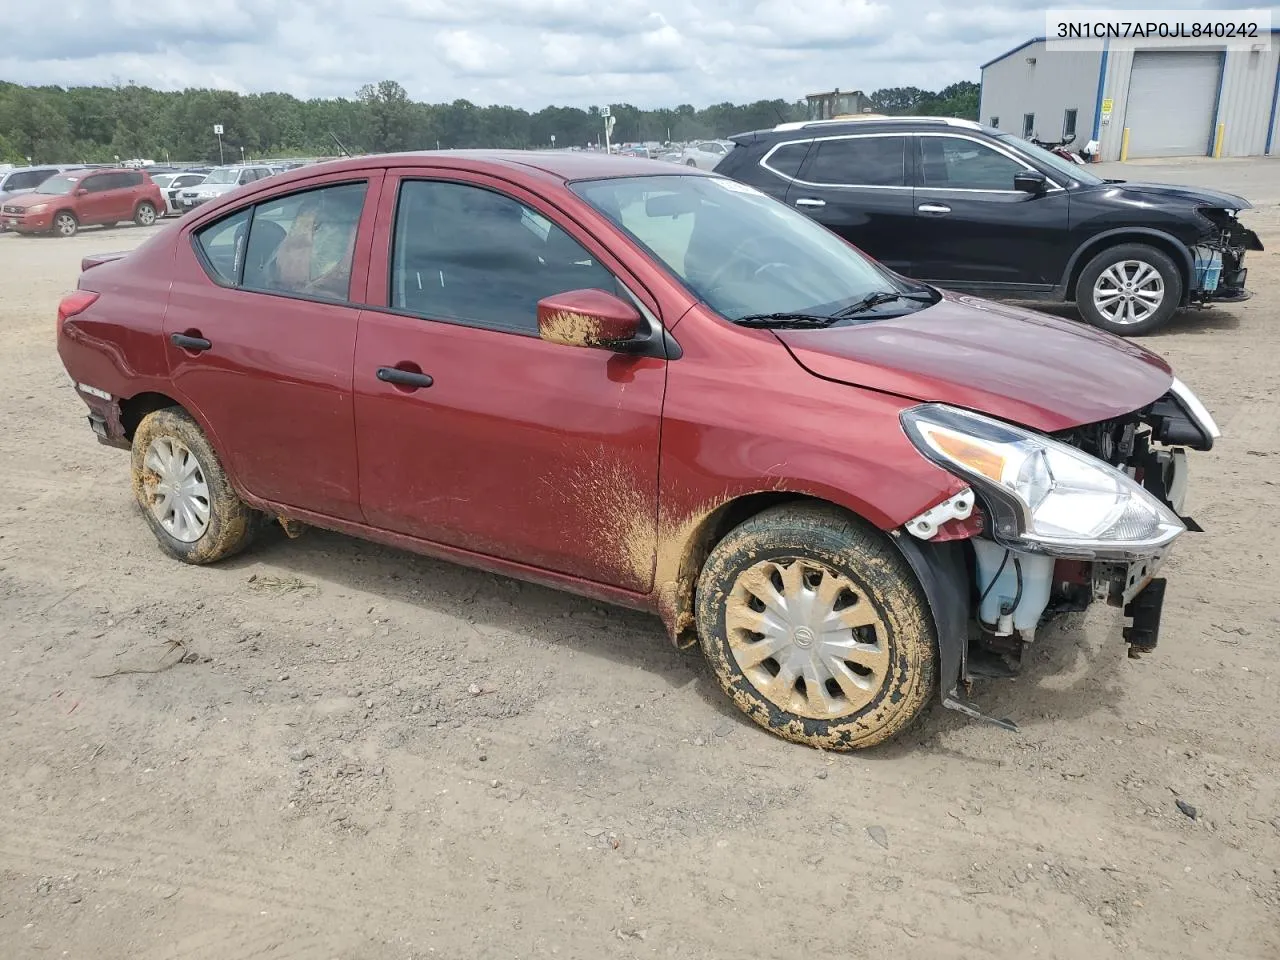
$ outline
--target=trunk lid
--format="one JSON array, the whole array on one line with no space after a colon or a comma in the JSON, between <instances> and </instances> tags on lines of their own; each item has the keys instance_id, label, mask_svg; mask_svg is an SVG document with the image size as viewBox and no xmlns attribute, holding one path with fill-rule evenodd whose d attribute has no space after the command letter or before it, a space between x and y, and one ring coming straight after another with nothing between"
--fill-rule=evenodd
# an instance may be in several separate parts
<instances>
[{"instance_id":1,"label":"trunk lid","mask_svg":"<svg viewBox=\"0 0 1280 960\"><path fill-rule=\"evenodd\" d=\"M1161 358L1141 347L1078 322L945 291L938 304L905 316L822 330L773 330L801 366L820 377L924 401L946 402L1048 433L1112 418L1146 406L1167 392L1173 380L1170 368Z\"/></svg>"}]
</instances>

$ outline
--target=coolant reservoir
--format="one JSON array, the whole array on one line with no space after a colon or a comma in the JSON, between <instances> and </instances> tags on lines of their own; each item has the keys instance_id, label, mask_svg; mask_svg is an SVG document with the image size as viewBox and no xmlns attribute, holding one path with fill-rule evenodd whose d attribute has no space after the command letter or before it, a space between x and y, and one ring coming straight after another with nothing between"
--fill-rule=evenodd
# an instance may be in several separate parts
<instances>
[{"instance_id":1,"label":"coolant reservoir","mask_svg":"<svg viewBox=\"0 0 1280 960\"><path fill-rule=\"evenodd\" d=\"M1055 560L1051 557L1010 550L986 539L976 538L971 541L975 550L977 565L977 584L980 597L985 594L979 609L979 619L999 635L1009 635L1013 630L1032 631L1037 626L1050 597Z\"/></svg>"}]
</instances>

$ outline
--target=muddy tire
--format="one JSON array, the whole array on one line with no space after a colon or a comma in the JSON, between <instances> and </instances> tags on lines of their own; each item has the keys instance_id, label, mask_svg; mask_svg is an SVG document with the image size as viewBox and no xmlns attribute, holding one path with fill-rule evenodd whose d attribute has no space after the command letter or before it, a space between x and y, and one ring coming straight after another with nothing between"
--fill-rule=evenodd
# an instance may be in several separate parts
<instances>
[{"instance_id":1,"label":"muddy tire","mask_svg":"<svg viewBox=\"0 0 1280 960\"><path fill-rule=\"evenodd\" d=\"M1179 307L1183 292L1182 276L1172 259L1159 249L1143 244L1119 244L1104 250L1092 258L1081 272L1076 287L1076 302L1081 315L1088 323L1115 335L1126 337L1150 334L1166 325Z\"/></svg>"},{"instance_id":2,"label":"muddy tire","mask_svg":"<svg viewBox=\"0 0 1280 960\"><path fill-rule=\"evenodd\" d=\"M144 516L164 551L189 564L215 563L246 548L260 527L260 515L237 497L214 450L195 421L181 408L172 407L149 413L138 426L132 442L132 477L135 496Z\"/></svg>"},{"instance_id":3,"label":"muddy tire","mask_svg":"<svg viewBox=\"0 0 1280 960\"><path fill-rule=\"evenodd\" d=\"M79 222L75 215L69 211L61 211L54 216L51 233L61 237L72 237L78 232Z\"/></svg>"},{"instance_id":4,"label":"muddy tire","mask_svg":"<svg viewBox=\"0 0 1280 960\"><path fill-rule=\"evenodd\" d=\"M155 206L148 201L144 201L139 203L135 211L133 222L139 226L149 227L155 224L158 216Z\"/></svg>"},{"instance_id":5,"label":"muddy tire","mask_svg":"<svg viewBox=\"0 0 1280 960\"><path fill-rule=\"evenodd\" d=\"M816 505L785 505L762 512L731 531L713 550L699 577L695 602L698 630L703 650L725 692L755 723L788 740L830 750L845 751L874 746L906 730L930 703L937 684L936 637L926 599L909 565L884 535L843 511Z\"/></svg>"}]
</instances>

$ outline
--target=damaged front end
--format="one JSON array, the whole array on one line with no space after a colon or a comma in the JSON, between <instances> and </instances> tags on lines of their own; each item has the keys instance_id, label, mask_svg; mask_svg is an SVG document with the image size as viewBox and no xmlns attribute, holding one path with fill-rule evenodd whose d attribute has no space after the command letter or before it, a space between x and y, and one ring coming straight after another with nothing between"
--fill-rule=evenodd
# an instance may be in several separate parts
<instances>
[{"instance_id":1,"label":"damaged front end","mask_svg":"<svg viewBox=\"0 0 1280 960\"><path fill-rule=\"evenodd\" d=\"M1204 306L1214 303L1228 303L1246 300L1252 295L1246 288L1247 270L1244 264L1246 251L1263 251L1263 246L1256 233L1242 225L1237 218L1237 211L1213 207L1202 207L1196 212L1212 226L1201 240L1191 248L1194 270L1188 293L1189 303Z\"/></svg>"},{"instance_id":2,"label":"damaged front end","mask_svg":"<svg viewBox=\"0 0 1280 960\"><path fill-rule=\"evenodd\" d=\"M1174 541L1185 531L1201 529L1186 516L1187 449L1209 450L1220 433L1211 416L1192 392L1175 379L1170 391L1150 405L1125 415L1045 436L951 406L929 403L903 412L903 428L924 456L968 482L971 488L908 522L897 540L920 577L933 607L940 643L943 704L973 717L1013 729L1011 722L992 720L965 698L974 677L1006 677L1016 675L1024 651L1045 624L1064 613L1083 611L1097 600L1122 609L1128 622L1122 631L1132 657L1156 647L1166 581L1156 576Z\"/></svg>"}]
</instances>

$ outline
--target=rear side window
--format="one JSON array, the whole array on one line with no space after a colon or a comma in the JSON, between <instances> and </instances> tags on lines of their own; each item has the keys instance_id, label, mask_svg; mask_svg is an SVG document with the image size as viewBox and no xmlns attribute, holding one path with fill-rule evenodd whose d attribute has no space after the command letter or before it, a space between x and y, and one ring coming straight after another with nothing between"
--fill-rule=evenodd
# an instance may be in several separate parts
<instances>
[{"instance_id":1,"label":"rear side window","mask_svg":"<svg viewBox=\"0 0 1280 960\"><path fill-rule=\"evenodd\" d=\"M3 181L3 190L10 191L25 189L31 189L39 185L55 174L57 170L16 171Z\"/></svg>"},{"instance_id":2,"label":"rear side window","mask_svg":"<svg viewBox=\"0 0 1280 960\"><path fill-rule=\"evenodd\" d=\"M906 138L899 136L879 136L817 141L808 156L801 179L811 183L858 186L902 186L906 184L905 172Z\"/></svg>"},{"instance_id":3,"label":"rear side window","mask_svg":"<svg viewBox=\"0 0 1280 960\"><path fill-rule=\"evenodd\" d=\"M796 178L803 162L810 148L811 140L802 142L782 144L773 150L762 163L768 168L789 178Z\"/></svg>"},{"instance_id":4,"label":"rear side window","mask_svg":"<svg viewBox=\"0 0 1280 960\"><path fill-rule=\"evenodd\" d=\"M114 175L110 174L100 174L85 178L80 184L80 187L91 193L101 192L112 189L114 185L113 182Z\"/></svg>"},{"instance_id":5,"label":"rear side window","mask_svg":"<svg viewBox=\"0 0 1280 960\"><path fill-rule=\"evenodd\" d=\"M144 180L143 174L136 172L117 174L120 181L117 186L120 188L130 188L139 186L143 184Z\"/></svg>"}]
</instances>

